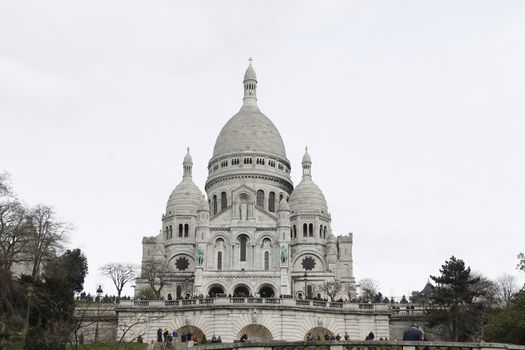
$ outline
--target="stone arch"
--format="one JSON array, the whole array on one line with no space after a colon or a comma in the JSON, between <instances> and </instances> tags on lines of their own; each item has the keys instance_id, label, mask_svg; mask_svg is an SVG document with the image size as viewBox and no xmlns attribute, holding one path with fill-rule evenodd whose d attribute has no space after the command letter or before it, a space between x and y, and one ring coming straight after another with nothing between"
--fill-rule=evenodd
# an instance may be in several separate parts
<instances>
[{"instance_id":1,"label":"stone arch","mask_svg":"<svg viewBox=\"0 0 525 350\"><path fill-rule=\"evenodd\" d=\"M230 244L230 240L228 236L222 232L218 232L211 237L210 242L211 245L214 245L217 240L217 239L222 238L226 246Z\"/></svg>"},{"instance_id":2,"label":"stone arch","mask_svg":"<svg viewBox=\"0 0 525 350\"><path fill-rule=\"evenodd\" d=\"M272 288L275 294L275 297L280 297L277 295L278 287L273 283L268 281L266 282L262 282L257 285L254 290L258 293L260 294L260 290L265 287L269 287Z\"/></svg>"},{"instance_id":3,"label":"stone arch","mask_svg":"<svg viewBox=\"0 0 525 350\"><path fill-rule=\"evenodd\" d=\"M276 290L273 285L267 283L263 283L258 287L257 292L261 297L266 298L275 298L276 296Z\"/></svg>"},{"instance_id":4,"label":"stone arch","mask_svg":"<svg viewBox=\"0 0 525 350\"><path fill-rule=\"evenodd\" d=\"M242 283L238 283L232 287L232 296L236 297L247 297L251 294L253 295L250 288L247 284Z\"/></svg>"},{"instance_id":5,"label":"stone arch","mask_svg":"<svg viewBox=\"0 0 525 350\"><path fill-rule=\"evenodd\" d=\"M265 239L269 239L271 244L271 246L273 246L275 242L275 240L270 234L266 233L258 237L257 237L255 241L256 245L261 246L262 246L263 242Z\"/></svg>"},{"instance_id":6,"label":"stone arch","mask_svg":"<svg viewBox=\"0 0 525 350\"><path fill-rule=\"evenodd\" d=\"M244 335L246 335L248 341L259 342L265 342L273 340L273 336L269 329L262 325L258 324L251 324L244 327L239 331L237 339L240 339Z\"/></svg>"},{"instance_id":7,"label":"stone arch","mask_svg":"<svg viewBox=\"0 0 525 350\"><path fill-rule=\"evenodd\" d=\"M184 335L188 334L188 333L197 338L197 343L201 343L204 337L205 336L203 331L199 328L195 326L191 325L187 325L179 328L176 331L181 338Z\"/></svg>"},{"instance_id":8,"label":"stone arch","mask_svg":"<svg viewBox=\"0 0 525 350\"><path fill-rule=\"evenodd\" d=\"M227 290L225 286L220 283L211 283L207 288L207 295L214 297L216 293L219 293L218 289L222 290L221 294L222 293L226 294L228 292L226 292ZM213 295L212 294L213 291Z\"/></svg>"},{"instance_id":9,"label":"stone arch","mask_svg":"<svg viewBox=\"0 0 525 350\"><path fill-rule=\"evenodd\" d=\"M313 339L314 340L321 339L319 340L324 340L325 335L333 335L335 334L328 329L323 327L316 327L311 329L305 334L304 338L305 342L309 336L310 335Z\"/></svg>"}]
</instances>

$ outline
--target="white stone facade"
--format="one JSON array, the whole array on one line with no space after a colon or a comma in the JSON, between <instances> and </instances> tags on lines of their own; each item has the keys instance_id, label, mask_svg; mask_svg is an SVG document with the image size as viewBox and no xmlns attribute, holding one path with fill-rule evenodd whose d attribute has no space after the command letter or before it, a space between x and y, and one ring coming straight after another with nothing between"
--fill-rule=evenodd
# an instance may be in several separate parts
<instances>
[{"instance_id":1,"label":"white stone facade","mask_svg":"<svg viewBox=\"0 0 525 350\"><path fill-rule=\"evenodd\" d=\"M276 127L259 109L256 96L257 82L255 71L250 63L244 78L244 98L241 110L225 124L216 141L212 157L208 164L208 178L204 186L206 198L192 179L193 162L188 150L183 162L183 178L170 195L162 221L162 229L160 235L143 238L143 265L153 261L169 264L172 282L161 291L165 300L194 295L212 296L217 295L276 297L291 296L295 298L314 297L327 297L318 287L327 281L341 281L351 290L355 289L352 262L352 235L334 236L331 227L331 218L324 195L312 179L312 162L307 151L302 160L303 179L295 188L290 177L291 168L282 139ZM148 288L145 280L138 278L135 292Z\"/></svg>"}]
</instances>

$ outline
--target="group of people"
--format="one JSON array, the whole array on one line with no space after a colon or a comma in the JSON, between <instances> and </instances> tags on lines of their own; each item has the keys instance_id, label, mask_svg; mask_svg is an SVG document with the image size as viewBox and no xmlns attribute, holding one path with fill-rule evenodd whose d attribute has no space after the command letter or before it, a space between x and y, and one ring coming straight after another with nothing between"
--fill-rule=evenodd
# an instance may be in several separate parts
<instances>
[{"instance_id":1,"label":"group of people","mask_svg":"<svg viewBox=\"0 0 525 350\"><path fill-rule=\"evenodd\" d=\"M333 334L325 334L324 336L324 340L327 341L340 341L342 338L339 333L335 335ZM318 335L316 340L314 337L311 333L308 333L306 339L308 341L317 341L321 340L321 337L319 336ZM349 341L350 339L348 333L345 333L344 337L343 337L345 341Z\"/></svg>"},{"instance_id":2,"label":"group of people","mask_svg":"<svg viewBox=\"0 0 525 350\"><path fill-rule=\"evenodd\" d=\"M157 331L157 342L164 343L171 343L175 340L176 340L179 335L176 331L170 332L167 328L163 331L160 327ZM196 345L198 341L197 337L188 332L189 333L184 333L180 334L180 341L184 343L187 342L192 342Z\"/></svg>"},{"instance_id":3,"label":"group of people","mask_svg":"<svg viewBox=\"0 0 525 350\"><path fill-rule=\"evenodd\" d=\"M222 339L220 335L219 336L215 336L215 334L214 334L211 339L211 343L222 343Z\"/></svg>"}]
</instances>

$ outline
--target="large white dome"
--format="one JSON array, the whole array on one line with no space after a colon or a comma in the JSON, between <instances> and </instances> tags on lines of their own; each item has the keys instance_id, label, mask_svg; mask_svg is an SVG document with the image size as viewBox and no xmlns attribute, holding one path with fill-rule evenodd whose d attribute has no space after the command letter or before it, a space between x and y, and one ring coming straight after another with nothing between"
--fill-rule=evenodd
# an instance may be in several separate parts
<instances>
[{"instance_id":1,"label":"large white dome","mask_svg":"<svg viewBox=\"0 0 525 350\"><path fill-rule=\"evenodd\" d=\"M282 159L286 159L286 153L283 141L279 132L270 119L260 112L259 108L255 105L244 105L242 109L227 122L220 132L214 147L213 158L226 155L246 152L272 155Z\"/></svg>"}]
</instances>

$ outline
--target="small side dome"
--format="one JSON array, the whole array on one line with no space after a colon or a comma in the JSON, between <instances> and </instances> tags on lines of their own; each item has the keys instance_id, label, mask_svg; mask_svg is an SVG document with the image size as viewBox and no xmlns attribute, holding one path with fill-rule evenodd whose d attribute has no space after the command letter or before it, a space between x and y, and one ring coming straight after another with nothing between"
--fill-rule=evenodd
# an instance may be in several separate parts
<instances>
[{"instance_id":1,"label":"small side dome","mask_svg":"<svg viewBox=\"0 0 525 350\"><path fill-rule=\"evenodd\" d=\"M319 211L328 215L327 203L324 195L318 186L312 181L310 177L304 177L302 181L298 184L290 196L289 203L290 209L294 212L306 212Z\"/></svg>"},{"instance_id":2,"label":"small side dome","mask_svg":"<svg viewBox=\"0 0 525 350\"><path fill-rule=\"evenodd\" d=\"M182 182L174 188L168 200L166 208L166 214L173 214L196 213L201 206L202 197L202 193L198 187L194 184L191 178L184 178Z\"/></svg>"},{"instance_id":3,"label":"small side dome","mask_svg":"<svg viewBox=\"0 0 525 350\"><path fill-rule=\"evenodd\" d=\"M202 193L192 180L192 168L193 162L188 148L187 153L183 161L183 180L175 188L172 192L168 200L166 208L166 215L175 214L185 214L196 213L201 206L202 197Z\"/></svg>"},{"instance_id":4,"label":"small side dome","mask_svg":"<svg viewBox=\"0 0 525 350\"><path fill-rule=\"evenodd\" d=\"M336 240L335 236L331 233L329 233L327 240L330 242L336 242Z\"/></svg>"},{"instance_id":5,"label":"small side dome","mask_svg":"<svg viewBox=\"0 0 525 350\"><path fill-rule=\"evenodd\" d=\"M287 199L283 197L280 202L279 205L278 211L290 211L290 209Z\"/></svg>"},{"instance_id":6,"label":"small side dome","mask_svg":"<svg viewBox=\"0 0 525 350\"><path fill-rule=\"evenodd\" d=\"M328 215L327 203L324 195L318 186L313 181L311 175L311 159L306 147L302 162L303 172L303 176L301 181L292 192L290 196L289 203L290 209L294 212L321 212Z\"/></svg>"}]
</instances>

